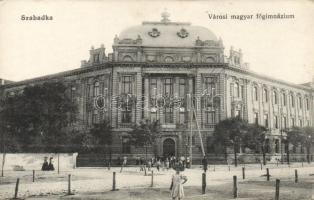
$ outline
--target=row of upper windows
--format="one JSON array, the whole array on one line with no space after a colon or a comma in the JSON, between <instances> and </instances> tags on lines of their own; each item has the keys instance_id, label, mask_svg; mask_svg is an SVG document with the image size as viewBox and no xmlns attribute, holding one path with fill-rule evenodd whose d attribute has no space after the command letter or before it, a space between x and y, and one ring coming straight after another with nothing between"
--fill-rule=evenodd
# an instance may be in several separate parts
<instances>
[{"instance_id":1,"label":"row of upper windows","mask_svg":"<svg viewBox=\"0 0 314 200\"><path fill-rule=\"evenodd\" d=\"M310 120L307 119L306 122L306 124L304 124L302 119L300 119L298 120L298 124L296 124L296 121L294 117L290 118L290 126L292 127L297 126L301 127L306 126L310 126ZM269 116L268 114L264 114L263 117L263 125L268 128L269 126L270 128L269 120ZM287 121L287 117L286 116L282 116L281 119L281 125L280 127L284 129L288 127ZM273 116L273 128L279 128L279 119L277 115ZM254 122L255 124L259 124L259 113L255 112L257 113L254 113Z\"/></svg>"},{"instance_id":2,"label":"row of upper windows","mask_svg":"<svg viewBox=\"0 0 314 200\"><path fill-rule=\"evenodd\" d=\"M269 94L268 89L264 88L263 87L262 99L263 97L263 102L267 103L268 101L269 103ZM272 93L272 103L276 105L277 104L279 103L279 99L278 92L273 90ZM259 87L255 86L253 88L253 99L254 101L258 101L259 99L259 95L258 88ZM286 93L280 93L281 95L281 103L283 106L287 106L287 97ZM295 98L293 94L289 94L289 100L291 107L295 107L296 101L295 103ZM303 100L301 96L298 96L297 98L298 104L298 106L301 110L303 107ZM306 110L309 110L310 108L310 102L309 98L305 98L305 106Z\"/></svg>"}]
</instances>

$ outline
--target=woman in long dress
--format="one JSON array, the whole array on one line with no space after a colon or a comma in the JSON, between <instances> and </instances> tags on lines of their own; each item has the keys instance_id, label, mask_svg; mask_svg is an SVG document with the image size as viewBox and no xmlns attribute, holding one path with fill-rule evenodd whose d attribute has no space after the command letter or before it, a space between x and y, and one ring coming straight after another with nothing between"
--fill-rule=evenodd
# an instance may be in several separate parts
<instances>
[{"instance_id":1,"label":"woman in long dress","mask_svg":"<svg viewBox=\"0 0 314 200\"><path fill-rule=\"evenodd\" d=\"M171 196L173 200L177 199L180 200L184 198L184 192L183 185L186 181L187 183L187 177L180 174L180 171L177 167L176 172L176 174L172 176L172 182L170 188L171 192Z\"/></svg>"}]
</instances>

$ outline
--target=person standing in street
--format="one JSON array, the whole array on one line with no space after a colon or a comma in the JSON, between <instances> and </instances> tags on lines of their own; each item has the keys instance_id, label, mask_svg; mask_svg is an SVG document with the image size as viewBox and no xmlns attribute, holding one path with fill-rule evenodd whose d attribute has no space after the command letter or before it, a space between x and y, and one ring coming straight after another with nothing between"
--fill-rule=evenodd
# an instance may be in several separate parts
<instances>
[{"instance_id":1,"label":"person standing in street","mask_svg":"<svg viewBox=\"0 0 314 200\"><path fill-rule=\"evenodd\" d=\"M183 183L184 185L187 181L187 177L181 174L180 175L180 170L178 167L176 170L176 175L175 173L172 177L171 185L170 187L172 200L177 200L175 199L182 200L184 197L184 192Z\"/></svg>"}]
</instances>

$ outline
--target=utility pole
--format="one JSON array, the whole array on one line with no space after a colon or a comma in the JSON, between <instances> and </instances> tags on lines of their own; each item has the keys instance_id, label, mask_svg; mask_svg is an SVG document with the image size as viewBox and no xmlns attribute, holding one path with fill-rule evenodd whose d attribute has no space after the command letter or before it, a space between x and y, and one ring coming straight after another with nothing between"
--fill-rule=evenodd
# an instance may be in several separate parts
<instances>
[{"instance_id":1,"label":"utility pole","mask_svg":"<svg viewBox=\"0 0 314 200\"><path fill-rule=\"evenodd\" d=\"M192 146L192 138L193 134L192 129L193 131L192 126L193 117L192 114L192 97L190 96L191 97L190 100L190 135L189 139L190 138L189 142L190 150L189 148L190 152L189 151L190 159L190 165L191 167L193 162L192 159L192 152L193 154L192 149L193 151Z\"/></svg>"}]
</instances>

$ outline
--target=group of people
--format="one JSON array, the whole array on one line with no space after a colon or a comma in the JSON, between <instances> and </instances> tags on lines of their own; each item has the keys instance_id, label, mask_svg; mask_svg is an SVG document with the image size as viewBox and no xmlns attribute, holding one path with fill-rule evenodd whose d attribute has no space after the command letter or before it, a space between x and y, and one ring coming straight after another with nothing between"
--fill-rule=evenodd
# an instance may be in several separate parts
<instances>
[{"instance_id":1,"label":"group of people","mask_svg":"<svg viewBox=\"0 0 314 200\"><path fill-rule=\"evenodd\" d=\"M182 157L177 158L174 156L167 156L165 157L153 157L146 162L145 161L142 157L137 157L136 160L136 165L140 165L141 167L141 171L144 170L144 166L146 165L149 171L152 167L156 167L159 172L160 168L164 169L168 169L171 168L176 170L176 173L172 176L170 188L171 198L174 200L178 199L179 200L183 199L184 197L184 192L183 185L188 181L187 177L180 173L186 168L190 168L191 167L190 158L181 156ZM205 155L202 160L202 164L204 172L206 172L208 168L208 161ZM122 166L126 166L127 162L127 156L123 157ZM121 163L120 159L119 160Z\"/></svg>"},{"instance_id":2,"label":"group of people","mask_svg":"<svg viewBox=\"0 0 314 200\"><path fill-rule=\"evenodd\" d=\"M160 168L169 170L167 169L174 168L172 169L178 168L182 171L186 168L190 168L190 159L188 156L187 158L183 157L177 158L174 156L166 156L164 157L153 157L148 160L147 159L147 163L142 157L137 157L136 160L136 165L140 165L141 166L146 165L149 170L153 167L156 167L159 172Z\"/></svg>"},{"instance_id":3,"label":"group of people","mask_svg":"<svg viewBox=\"0 0 314 200\"><path fill-rule=\"evenodd\" d=\"M47 160L48 160L48 157L44 157L44 163L42 165L42 171L54 171L54 166L52 162L53 157L50 157L49 160L49 164Z\"/></svg>"}]
</instances>

